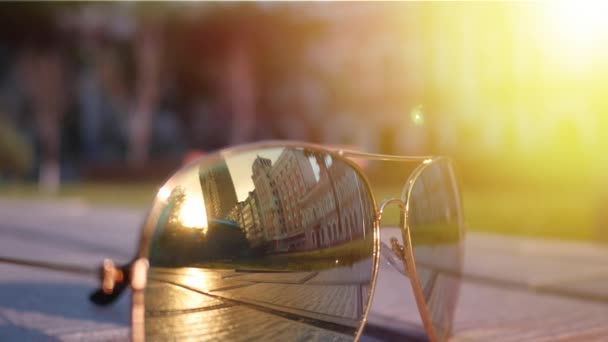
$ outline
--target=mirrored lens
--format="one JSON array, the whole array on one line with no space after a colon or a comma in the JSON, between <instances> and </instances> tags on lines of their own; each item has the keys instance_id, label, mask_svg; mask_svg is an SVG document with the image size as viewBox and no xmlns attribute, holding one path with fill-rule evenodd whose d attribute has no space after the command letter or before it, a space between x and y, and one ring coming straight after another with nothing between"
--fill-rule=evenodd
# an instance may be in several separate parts
<instances>
[{"instance_id":1,"label":"mirrored lens","mask_svg":"<svg viewBox=\"0 0 608 342\"><path fill-rule=\"evenodd\" d=\"M451 332L452 323L459 292L460 274L462 262L463 235L462 218L459 196L451 165L447 160L440 160L427 165L415 182L411 191L408 212L408 219L415 263L419 279L432 325L439 340L447 340Z\"/></svg>"},{"instance_id":2,"label":"mirrored lens","mask_svg":"<svg viewBox=\"0 0 608 342\"><path fill-rule=\"evenodd\" d=\"M348 163L322 152L298 148L271 148L210 157L177 173L161 189L146 225L145 251L151 261L145 296L145 335L150 340L179 340L192 337L205 340L352 340L359 330L369 299L373 268L373 203L366 184Z\"/></svg>"}]
</instances>

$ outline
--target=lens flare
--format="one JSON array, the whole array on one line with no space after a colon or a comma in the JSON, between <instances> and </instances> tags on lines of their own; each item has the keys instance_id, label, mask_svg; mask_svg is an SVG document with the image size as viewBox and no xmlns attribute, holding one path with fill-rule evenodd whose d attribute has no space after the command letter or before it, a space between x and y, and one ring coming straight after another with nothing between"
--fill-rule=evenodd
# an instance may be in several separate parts
<instances>
[{"instance_id":1,"label":"lens flare","mask_svg":"<svg viewBox=\"0 0 608 342\"><path fill-rule=\"evenodd\" d=\"M422 106L419 105L412 109L410 116L411 120L415 126L420 126L424 125L424 117L423 110Z\"/></svg>"}]
</instances>

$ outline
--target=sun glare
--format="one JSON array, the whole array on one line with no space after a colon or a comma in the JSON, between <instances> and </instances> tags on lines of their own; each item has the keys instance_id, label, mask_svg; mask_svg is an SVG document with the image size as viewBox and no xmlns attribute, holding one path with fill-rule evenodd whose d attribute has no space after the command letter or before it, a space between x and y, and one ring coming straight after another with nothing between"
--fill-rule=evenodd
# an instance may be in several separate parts
<instances>
[{"instance_id":1,"label":"sun glare","mask_svg":"<svg viewBox=\"0 0 608 342\"><path fill-rule=\"evenodd\" d=\"M183 204L180 213L179 218L183 226L195 229L202 229L206 230L207 226L207 219L204 205L202 201L194 199L188 198Z\"/></svg>"},{"instance_id":2,"label":"sun glare","mask_svg":"<svg viewBox=\"0 0 608 342\"><path fill-rule=\"evenodd\" d=\"M549 28L554 36L552 39L560 54L569 54L578 59L588 56L595 52L597 48L601 47L608 37L608 20L606 20L606 14L608 10L608 1L551 1L544 4L546 5L545 13Z\"/></svg>"}]
</instances>

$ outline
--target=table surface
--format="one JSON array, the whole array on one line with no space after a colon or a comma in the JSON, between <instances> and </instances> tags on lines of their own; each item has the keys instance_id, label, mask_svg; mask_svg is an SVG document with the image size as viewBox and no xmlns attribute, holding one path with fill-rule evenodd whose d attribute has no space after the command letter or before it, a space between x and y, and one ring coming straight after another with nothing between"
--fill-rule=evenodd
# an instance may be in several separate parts
<instances>
[{"instance_id":1,"label":"table surface","mask_svg":"<svg viewBox=\"0 0 608 342\"><path fill-rule=\"evenodd\" d=\"M466 242L464 277L454 324L454 341L576 341L608 340L608 246L585 243L516 238L489 234L469 233ZM0 199L0 256L93 268L106 256L122 263L129 260L136 247L143 211L94 207L79 201L46 202ZM90 304L86 298L97 285L96 277L47 270L0 262L0 341L19 340L105 341L127 340L129 336L129 296L124 296L114 305L102 308ZM378 282L369 319L370 323L403 332L413 340L424 338L424 333L408 282L393 268L381 264ZM396 335L368 334L362 340L392 339ZM384 228L381 234L385 241L397 233L396 229ZM395 286L402 287L402 291L395 291Z\"/></svg>"}]
</instances>

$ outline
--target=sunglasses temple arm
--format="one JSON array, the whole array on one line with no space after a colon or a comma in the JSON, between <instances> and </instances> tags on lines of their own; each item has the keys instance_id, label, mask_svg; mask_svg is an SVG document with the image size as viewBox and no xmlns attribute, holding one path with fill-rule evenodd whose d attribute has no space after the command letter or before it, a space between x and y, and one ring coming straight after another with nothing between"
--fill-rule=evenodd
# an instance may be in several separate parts
<instances>
[{"instance_id":1,"label":"sunglasses temple arm","mask_svg":"<svg viewBox=\"0 0 608 342\"><path fill-rule=\"evenodd\" d=\"M82 275L93 275L96 271L93 269L83 267L75 265L69 265L57 263L49 262L36 261L32 260L0 256L0 263L10 264L15 265L43 269L48 271L59 272Z\"/></svg>"},{"instance_id":2,"label":"sunglasses temple arm","mask_svg":"<svg viewBox=\"0 0 608 342\"><path fill-rule=\"evenodd\" d=\"M99 272L93 269L85 268L73 265L69 265L47 262L43 262L24 259L4 257L0 256L0 263L12 264L27 267L38 268L50 271L70 273L72 274L91 275L98 273L102 283L102 287L91 294L89 298L95 305L104 306L113 303L121 294L130 282L130 269L132 263L119 267L114 267L115 277L120 279L120 281L115 281L111 290L104 286L104 281L109 265L105 261ZM116 277L121 273L122 277Z\"/></svg>"},{"instance_id":3,"label":"sunglasses temple arm","mask_svg":"<svg viewBox=\"0 0 608 342\"><path fill-rule=\"evenodd\" d=\"M101 286L100 288L90 294L89 299L91 302L99 306L106 306L115 302L125 290L131 282L130 276L133 262L131 262L122 266L116 266L107 258L99 270L99 275Z\"/></svg>"}]
</instances>

